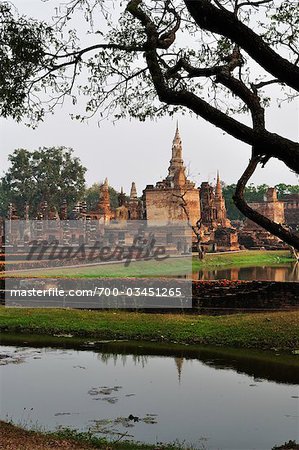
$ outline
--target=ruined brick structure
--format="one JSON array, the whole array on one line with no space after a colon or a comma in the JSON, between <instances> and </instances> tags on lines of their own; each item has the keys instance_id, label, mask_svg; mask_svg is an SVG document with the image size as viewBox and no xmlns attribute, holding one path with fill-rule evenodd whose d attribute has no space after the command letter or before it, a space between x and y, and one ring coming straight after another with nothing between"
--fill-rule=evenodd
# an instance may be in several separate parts
<instances>
[{"instance_id":1,"label":"ruined brick structure","mask_svg":"<svg viewBox=\"0 0 299 450\"><path fill-rule=\"evenodd\" d=\"M225 202L223 196L220 178L218 172L215 190L208 182L202 183L201 188L197 188L194 183L187 176L182 154L182 142L177 125L173 142L170 162L166 178L153 185L147 185L143 192L142 199L138 198L136 186L133 181L128 199L122 188L118 196L119 207L111 209L109 190L109 185L107 177L101 187L97 208L93 211L87 211L86 201L79 201L68 214L68 204L64 199L59 212L53 209L50 211L45 201L41 204L36 219L40 221L45 220L53 221L46 226L55 229L54 221L80 220L88 221L91 231L95 220L103 224L113 223L119 231L123 221L140 220L145 219L150 227L157 224L164 225L170 224L180 221L187 222L194 227L201 221L200 233L202 242L209 248L217 249L222 251L239 249L237 233L227 218ZM63 241L76 239L76 232L64 227ZM8 218L17 218L12 204L8 213ZM41 222L41 234L43 226Z\"/></svg>"},{"instance_id":2,"label":"ruined brick structure","mask_svg":"<svg viewBox=\"0 0 299 450\"><path fill-rule=\"evenodd\" d=\"M127 201L125 193L123 192L123 188L121 188L121 192L118 196L118 201L119 205L116 209L113 218L118 221L129 220L143 220L143 208L142 201L138 198L136 186L135 182L132 182L129 200Z\"/></svg>"},{"instance_id":3,"label":"ruined brick structure","mask_svg":"<svg viewBox=\"0 0 299 450\"><path fill-rule=\"evenodd\" d=\"M283 196L282 200L284 204L284 210L285 220L287 224L291 227L293 231L297 231L299 227L299 194L288 194L284 196Z\"/></svg>"},{"instance_id":4,"label":"ruined brick structure","mask_svg":"<svg viewBox=\"0 0 299 450\"><path fill-rule=\"evenodd\" d=\"M238 234L235 228L232 227L231 223L227 217L225 202L223 195L219 174L218 171L215 191L213 188L208 182L204 182L201 184L200 193L201 215L203 227L203 241L207 246L211 246L215 250L221 251L232 250L239 250Z\"/></svg>"},{"instance_id":5,"label":"ruined brick structure","mask_svg":"<svg viewBox=\"0 0 299 450\"><path fill-rule=\"evenodd\" d=\"M109 187L108 180L106 177L104 184L101 186L100 191L100 197L98 206L99 218L103 220L105 224L109 222L112 216L112 214L110 204L110 200Z\"/></svg>"},{"instance_id":6,"label":"ruined brick structure","mask_svg":"<svg viewBox=\"0 0 299 450\"><path fill-rule=\"evenodd\" d=\"M167 177L163 180L156 183L156 185L147 185L143 193L143 199L145 212L145 216L149 223L158 222L162 224L166 224L170 222L182 220L185 221L188 219L192 225L196 225L196 223L200 217L200 205L199 192L194 183L188 180L182 156L182 143L177 126L172 146L172 154ZM186 209L182 208L183 203Z\"/></svg>"},{"instance_id":7,"label":"ruined brick structure","mask_svg":"<svg viewBox=\"0 0 299 450\"><path fill-rule=\"evenodd\" d=\"M217 173L217 180L215 189L207 182L203 182L200 189L195 187L195 184L187 178L182 153L182 143L177 125L172 147L172 155L168 172L168 176L163 180L156 183L156 185L148 185L143 192L143 197L145 216L149 223L159 222L165 224L180 220L186 221L188 219L191 225L195 226L200 219L201 223L200 232L202 242L209 248L217 249L222 251L239 249L238 236L237 231L233 229L231 223L227 218L225 202L223 195L219 173Z\"/></svg>"},{"instance_id":8,"label":"ruined brick structure","mask_svg":"<svg viewBox=\"0 0 299 450\"><path fill-rule=\"evenodd\" d=\"M284 243L280 239L266 231L260 226L248 219L246 219L242 228L239 233L239 239L241 244L248 248L257 248L264 247L267 249L271 249L284 247ZM266 194L263 202L249 203L249 206L274 222L281 224L285 224L286 221L285 216L285 206L284 202L278 200L277 196L277 192L275 188L269 188Z\"/></svg>"},{"instance_id":9,"label":"ruined brick structure","mask_svg":"<svg viewBox=\"0 0 299 450\"><path fill-rule=\"evenodd\" d=\"M200 190L200 196L201 214L202 222L208 229L213 230L219 227L226 228L231 228L231 224L227 216L225 202L222 191L221 183L219 175L219 172L217 172L217 179L215 191L213 188L208 182L202 182Z\"/></svg>"}]
</instances>

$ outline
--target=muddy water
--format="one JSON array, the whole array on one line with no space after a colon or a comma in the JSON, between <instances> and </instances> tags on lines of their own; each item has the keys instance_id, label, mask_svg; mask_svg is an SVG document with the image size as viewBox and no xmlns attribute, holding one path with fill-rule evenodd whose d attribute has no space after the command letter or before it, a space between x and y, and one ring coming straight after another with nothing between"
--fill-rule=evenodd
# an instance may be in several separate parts
<instances>
[{"instance_id":1,"label":"muddy water","mask_svg":"<svg viewBox=\"0 0 299 450\"><path fill-rule=\"evenodd\" d=\"M194 444L196 448L219 449L247 449L269 450L276 444L293 439L298 439L298 385L299 381L298 356L283 356L278 354L202 348L174 348L170 351L157 344L150 345L121 343L116 345L90 342L85 344L94 350L75 350L70 348L32 347L4 345L0 349L1 397L1 419L9 418L28 427L37 424L48 429L54 429L59 426L66 426L82 430L91 430L114 440L121 434L125 434L127 438L154 443L178 440Z\"/></svg>"}]
</instances>

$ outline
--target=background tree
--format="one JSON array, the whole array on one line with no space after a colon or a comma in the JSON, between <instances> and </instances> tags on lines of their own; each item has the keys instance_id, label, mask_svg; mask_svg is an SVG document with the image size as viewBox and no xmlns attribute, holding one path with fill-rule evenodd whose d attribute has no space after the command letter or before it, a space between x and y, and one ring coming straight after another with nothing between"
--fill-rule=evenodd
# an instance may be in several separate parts
<instances>
[{"instance_id":1,"label":"background tree","mask_svg":"<svg viewBox=\"0 0 299 450\"><path fill-rule=\"evenodd\" d=\"M58 43L54 36L52 27L42 22L24 17L20 17L11 2L1 1L0 4L0 62L0 114L4 117L12 117L19 121L26 114L32 122L39 121L43 115L43 108L37 107L39 102L38 98L33 96L41 91L39 86L29 88L32 94L31 105L28 105L29 85L35 75L38 68L43 66L45 62L45 52L49 45Z\"/></svg>"},{"instance_id":2,"label":"background tree","mask_svg":"<svg viewBox=\"0 0 299 450\"><path fill-rule=\"evenodd\" d=\"M233 201L233 196L236 189L235 183L230 185L223 185L223 193L227 209L227 213L230 220L244 220L245 216L239 211ZM252 183L244 189L244 196L247 202L251 203L254 202L262 202L269 187L268 185L264 184L256 186Z\"/></svg>"},{"instance_id":3,"label":"background tree","mask_svg":"<svg viewBox=\"0 0 299 450\"><path fill-rule=\"evenodd\" d=\"M31 152L24 149L17 149L8 157L11 165L1 182L6 196L6 203L11 202L15 204L18 214L23 217L26 203L30 206L30 216L34 218L41 202L47 201L49 208L55 207L59 211L63 199L66 199L70 207L77 201L80 200L84 192L85 179L84 176L87 169L81 165L79 158L73 156L73 150L63 147L44 148Z\"/></svg>"},{"instance_id":4,"label":"background tree","mask_svg":"<svg viewBox=\"0 0 299 450\"><path fill-rule=\"evenodd\" d=\"M84 197L86 201L87 205L87 211L94 211L98 209L98 205L100 197L100 190L103 183L94 183L93 185L86 189ZM118 194L119 194L113 187L109 186L110 202L111 208L114 209L118 207Z\"/></svg>"},{"instance_id":5,"label":"background tree","mask_svg":"<svg viewBox=\"0 0 299 450\"><path fill-rule=\"evenodd\" d=\"M0 217L5 217L7 213L8 205L9 204L7 192L6 192L2 182L2 180L0 180Z\"/></svg>"},{"instance_id":6,"label":"background tree","mask_svg":"<svg viewBox=\"0 0 299 450\"><path fill-rule=\"evenodd\" d=\"M236 187L235 183L229 185L223 184L223 196L224 196L226 205L228 218L232 220L244 220L245 216L238 210L234 203L232 198L234 194ZM255 202L263 202L267 191L270 186L264 184L256 186L252 183L244 189L244 197L248 203ZM285 196L291 194L299 194L299 185L289 185L282 183L279 184L275 185L277 191L278 199L281 200L285 199Z\"/></svg>"},{"instance_id":7,"label":"background tree","mask_svg":"<svg viewBox=\"0 0 299 450\"><path fill-rule=\"evenodd\" d=\"M275 186L277 190L278 196L279 199L283 199L285 195L294 194L299 194L299 185L289 185L282 183L279 184Z\"/></svg>"},{"instance_id":8,"label":"background tree","mask_svg":"<svg viewBox=\"0 0 299 450\"><path fill-rule=\"evenodd\" d=\"M246 184L259 165L265 165L270 158L278 158L294 171L299 173L299 144L271 131L266 127L265 110L271 99L264 91L275 85L279 97L290 100L298 96L299 84L299 11L298 2L279 0L136 0L113 2L113 11L109 0L71 0L61 6L59 15L55 18L56 36L65 36L59 44L50 33L41 43L41 35L36 36L41 51L37 59L35 72L25 76L26 88L16 86L16 96L26 93L26 108L30 117L40 119L44 114L47 106L51 109L67 94L76 102L74 89L79 72L86 68L88 73L88 83L79 87L80 91L88 96L85 114L75 114L76 118L83 120L97 113L102 117L112 114L117 118L129 115L143 120L147 117L158 117L164 114L173 114L179 110L189 110L252 147L252 156L247 168L236 185L234 202L243 214L283 240L299 249L299 236L248 207L244 195ZM78 10L85 16L94 44L84 47L73 31L69 30L73 14ZM36 102L36 90L47 88L52 98ZM247 117L245 122L236 118L236 113L245 113ZM106 23L99 23L100 14ZM9 53L9 42L4 54ZM14 73L10 70L9 75L14 77ZM21 63L17 58L16 66Z\"/></svg>"}]
</instances>

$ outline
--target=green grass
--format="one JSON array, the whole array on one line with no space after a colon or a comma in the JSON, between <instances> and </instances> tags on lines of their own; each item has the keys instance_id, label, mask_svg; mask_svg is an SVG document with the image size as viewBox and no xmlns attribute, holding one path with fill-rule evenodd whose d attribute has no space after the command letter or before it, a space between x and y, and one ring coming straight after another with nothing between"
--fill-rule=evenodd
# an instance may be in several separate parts
<instances>
[{"instance_id":1,"label":"green grass","mask_svg":"<svg viewBox=\"0 0 299 450\"><path fill-rule=\"evenodd\" d=\"M151 445L119 439L118 442L111 442L101 438L96 437L89 433L79 432L69 429L63 429L59 431L51 432L44 432L37 430L26 430L22 427L9 422L0 421L0 429L2 434L10 443L8 448L13 448L13 444L19 448L20 443L27 445L26 448L29 448L27 444L31 444L32 448L37 449L38 445L49 445L52 447L53 443L62 444L60 448L75 448L70 445L82 444L86 449L115 450L194 450L198 449L203 450L207 448L202 444L198 447L191 445L175 443ZM290 441L282 445L276 446L271 450L279 450L288 449L292 450L299 449L299 445L294 441Z\"/></svg>"},{"instance_id":2,"label":"green grass","mask_svg":"<svg viewBox=\"0 0 299 450\"><path fill-rule=\"evenodd\" d=\"M15 273L10 274L8 270L9 264L7 266L7 270L6 275L22 277L22 278L36 276L42 278L49 276L54 277L69 277L82 278L107 277L153 277L172 276L188 274L203 269L211 270L219 268L223 268L259 266L270 266L290 264L294 261L288 251L256 251L245 250L245 251L220 254L206 254L205 260L199 260L196 255L192 257L192 266L189 258L173 258L158 262L154 260L147 261L133 262L127 267L122 263L114 264L104 264L100 265L62 268L41 269Z\"/></svg>"},{"instance_id":3,"label":"green grass","mask_svg":"<svg viewBox=\"0 0 299 450\"><path fill-rule=\"evenodd\" d=\"M136 312L116 311L91 311L52 309L21 309L0 307L0 331L11 333L29 333L53 335L61 333L103 339L120 339L184 343L193 344L205 344L244 348L270 349L275 348L293 350L299 348L299 311L247 314L237 314L226 316L208 316L173 314L153 314Z\"/></svg>"},{"instance_id":4,"label":"green grass","mask_svg":"<svg viewBox=\"0 0 299 450\"><path fill-rule=\"evenodd\" d=\"M201 261L194 257L192 266L193 270L206 269L210 269L222 267L237 267L241 266L245 267L256 266L271 266L287 264L294 262L289 251L280 251L244 250L246 251L220 254L206 254L205 259Z\"/></svg>"},{"instance_id":5,"label":"green grass","mask_svg":"<svg viewBox=\"0 0 299 450\"><path fill-rule=\"evenodd\" d=\"M65 443L60 447L73 448L72 444L81 443L86 449L117 450L195 450L195 447L182 444L181 445L168 443L170 444L153 445L126 440L125 436L122 438L118 438L114 441L109 441L105 438L97 437L89 432L78 432L75 430L69 428L65 428L52 432L48 432L38 428L28 429L30 430L24 429L24 426L15 424L11 422L0 421L0 426L1 434L9 436L9 442L19 445L20 443L29 444L29 442L34 449L38 449L37 445L46 444L53 445L53 441L59 443L61 441ZM13 448L12 446L8 448Z\"/></svg>"},{"instance_id":6,"label":"green grass","mask_svg":"<svg viewBox=\"0 0 299 450\"><path fill-rule=\"evenodd\" d=\"M47 435L56 438L65 440L65 439L93 445L96 449L97 448L104 450L108 449L115 450L195 450L195 447L190 447L183 444L179 446L175 444L154 445L130 441L126 440L125 437L122 439L118 438L119 442L108 441L104 438L99 438L88 432L82 432L80 433L74 430L66 428L60 431L52 433L48 433Z\"/></svg>"},{"instance_id":7,"label":"green grass","mask_svg":"<svg viewBox=\"0 0 299 450\"><path fill-rule=\"evenodd\" d=\"M187 274L192 271L192 261L190 257L188 258L170 258L157 261L155 260L132 262L127 266L123 263L104 264L68 267L64 268L64 267L59 268L55 267L51 268L27 270L23 272L21 270L16 273L13 272L9 273L9 266L7 264L5 276L16 276L24 278L33 276L41 278L50 276L53 277L65 277L63 278L74 277L76 278L85 277L91 278L96 277L122 278L120 277L154 277L173 276Z\"/></svg>"}]
</instances>

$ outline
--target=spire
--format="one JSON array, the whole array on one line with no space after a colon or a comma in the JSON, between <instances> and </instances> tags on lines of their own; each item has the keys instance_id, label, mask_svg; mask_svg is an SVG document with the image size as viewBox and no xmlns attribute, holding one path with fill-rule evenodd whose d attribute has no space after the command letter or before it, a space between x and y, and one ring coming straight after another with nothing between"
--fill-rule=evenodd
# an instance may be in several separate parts
<instances>
[{"instance_id":1,"label":"spire","mask_svg":"<svg viewBox=\"0 0 299 450\"><path fill-rule=\"evenodd\" d=\"M99 212L104 219L105 220L109 220L111 215L110 204L109 184L107 178L105 178L105 182L101 185L100 189L100 193L98 207Z\"/></svg>"},{"instance_id":2,"label":"spire","mask_svg":"<svg viewBox=\"0 0 299 450\"><path fill-rule=\"evenodd\" d=\"M178 373L178 380L180 384L181 381L182 370L184 359L183 357L176 357L174 358Z\"/></svg>"},{"instance_id":3,"label":"spire","mask_svg":"<svg viewBox=\"0 0 299 450\"><path fill-rule=\"evenodd\" d=\"M170 165L168 171L168 175L167 179L171 181L172 181L177 173L177 172L182 170L185 171L184 165L182 157L182 143L179 131L178 123L177 121L175 135L173 140L172 149L172 157L170 161Z\"/></svg>"},{"instance_id":4,"label":"spire","mask_svg":"<svg viewBox=\"0 0 299 450\"><path fill-rule=\"evenodd\" d=\"M137 198L137 191L136 187L135 182L132 182L130 194L130 200L137 200L138 196Z\"/></svg>"},{"instance_id":5,"label":"spire","mask_svg":"<svg viewBox=\"0 0 299 450\"><path fill-rule=\"evenodd\" d=\"M126 202L126 196L123 190L123 187L121 187L121 190L119 194L118 195L118 201L119 207L124 206Z\"/></svg>"},{"instance_id":6,"label":"spire","mask_svg":"<svg viewBox=\"0 0 299 450\"><path fill-rule=\"evenodd\" d=\"M182 143L179 131L178 122L177 120L176 129L175 136L174 136L172 148L172 160L181 160L182 162Z\"/></svg>"},{"instance_id":7,"label":"spire","mask_svg":"<svg viewBox=\"0 0 299 450\"><path fill-rule=\"evenodd\" d=\"M222 188L219 173L219 171L217 171L217 179L216 183L215 192L214 203L216 210L215 212L216 216L215 216L217 224L223 227L229 227L231 226L230 222L227 218L225 200L223 196Z\"/></svg>"},{"instance_id":8,"label":"spire","mask_svg":"<svg viewBox=\"0 0 299 450\"><path fill-rule=\"evenodd\" d=\"M219 174L219 170L217 170L217 178L215 191L215 195L220 198L221 196L222 198L222 190L220 178Z\"/></svg>"},{"instance_id":9,"label":"spire","mask_svg":"<svg viewBox=\"0 0 299 450\"><path fill-rule=\"evenodd\" d=\"M106 177L104 182L102 186L102 189L107 191L109 188L108 178Z\"/></svg>"}]
</instances>

